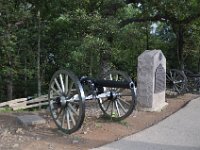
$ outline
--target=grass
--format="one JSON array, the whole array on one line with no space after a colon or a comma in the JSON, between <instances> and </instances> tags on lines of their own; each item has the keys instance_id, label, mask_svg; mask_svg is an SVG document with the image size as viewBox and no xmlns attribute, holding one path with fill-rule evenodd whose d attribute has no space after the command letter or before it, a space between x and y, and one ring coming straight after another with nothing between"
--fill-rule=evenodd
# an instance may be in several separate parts
<instances>
[{"instance_id":1,"label":"grass","mask_svg":"<svg viewBox=\"0 0 200 150\"><path fill-rule=\"evenodd\" d=\"M8 107L3 107L1 108L0 109L0 113L4 113L17 112L26 112L28 110L21 109L13 111L12 108Z\"/></svg>"},{"instance_id":2,"label":"grass","mask_svg":"<svg viewBox=\"0 0 200 150\"><path fill-rule=\"evenodd\" d=\"M102 125L99 123L95 123L95 127L98 128L102 128Z\"/></svg>"},{"instance_id":3,"label":"grass","mask_svg":"<svg viewBox=\"0 0 200 150\"><path fill-rule=\"evenodd\" d=\"M13 110L9 107L2 107L4 108L0 108L0 112L3 113L12 112Z\"/></svg>"},{"instance_id":4,"label":"grass","mask_svg":"<svg viewBox=\"0 0 200 150\"><path fill-rule=\"evenodd\" d=\"M120 124L124 126L128 127L128 122L127 122L124 120L117 120L117 119L113 117L113 118L109 116L105 115L102 115L101 117L101 121L105 122L112 123L112 122Z\"/></svg>"},{"instance_id":5,"label":"grass","mask_svg":"<svg viewBox=\"0 0 200 150\"><path fill-rule=\"evenodd\" d=\"M127 122L123 120L119 121L118 122L118 123L124 126L128 127L128 122Z\"/></svg>"},{"instance_id":6,"label":"grass","mask_svg":"<svg viewBox=\"0 0 200 150\"><path fill-rule=\"evenodd\" d=\"M74 135L72 139L75 141L76 141L80 142L82 139L82 138L76 135L75 136Z\"/></svg>"}]
</instances>

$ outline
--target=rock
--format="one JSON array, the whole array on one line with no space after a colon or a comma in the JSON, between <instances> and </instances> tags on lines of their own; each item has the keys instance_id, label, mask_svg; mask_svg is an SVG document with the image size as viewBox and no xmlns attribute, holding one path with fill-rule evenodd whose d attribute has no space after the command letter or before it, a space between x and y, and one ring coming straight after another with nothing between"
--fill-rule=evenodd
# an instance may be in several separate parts
<instances>
[{"instance_id":1,"label":"rock","mask_svg":"<svg viewBox=\"0 0 200 150\"><path fill-rule=\"evenodd\" d=\"M10 135L10 131L7 129L5 129L0 135L3 137Z\"/></svg>"},{"instance_id":2,"label":"rock","mask_svg":"<svg viewBox=\"0 0 200 150\"><path fill-rule=\"evenodd\" d=\"M35 115L25 115L21 116L17 116L17 118L24 126L33 125L45 124L46 122L46 120L39 116Z\"/></svg>"},{"instance_id":3,"label":"rock","mask_svg":"<svg viewBox=\"0 0 200 150\"><path fill-rule=\"evenodd\" d=\"M79 140L74 140L73 139L72 144L78 144L79 142Z\"/></svg>"},{"instance_id":4,"label":"rock","mask_svg":"<svg viewBox=\"0 0 200 150\"><path fill-rule=\"evenodd\" d=\"M21 136L19 136L18 139L19 141L23 141L23 137Z\"/></svg>"},{"instance_id":5,"label":"rock","mask_svg":"<svg viewBox=\"0 0 200 150\"><path fill-rule=\"evenodd\" d=\"M34 139L38 141L42 139L40 137L36 137L36 138Z\"/></svg>"},{"instance_id":6,"label":"rock","mask_svg":"<svg viewBox=\"0 0 200 150\"><path fill-rule=\"evenodd\" d=\"M84 131L83 134L87 134L87 131Z\"/></svg>"},{"instance_id":7,"label":"rock","mask_svg":"<svg viewBox=\"0 0 200 150\"><path fill-rule=\"evenodd\" d=\"M169 97L175 97L179 94L177 92L166 90L166 95Z\"/></svg>"},{"instance_id":8,"label":"rock","mask_svg":"<svg viewBox=\"0 0 200 150\"><path fill-rule=\"evenodd\" d=\"M52 144L48 144L48 150L53 150L54 149Z\"/></svg>"},{"instance_id":9,"label":"rock","mask_svg":"<svg viewBox=\"0 0 200 150\"><path fill-rule=\"evenodd\" d=\"M13 148L18 148L19 146L18 142L17 144L16 142L13 146Z\"/></svg>"},{"instance_id":10,"label":"rock","mask_svg":"<svg viewBox=\"0 0 200 150\"><path fill-rule=\"evenodd\" d=\"M18 128L16 131L16 133L20 134L24 134L24 133L22 128Z\"/></svg>"}]
</instances>

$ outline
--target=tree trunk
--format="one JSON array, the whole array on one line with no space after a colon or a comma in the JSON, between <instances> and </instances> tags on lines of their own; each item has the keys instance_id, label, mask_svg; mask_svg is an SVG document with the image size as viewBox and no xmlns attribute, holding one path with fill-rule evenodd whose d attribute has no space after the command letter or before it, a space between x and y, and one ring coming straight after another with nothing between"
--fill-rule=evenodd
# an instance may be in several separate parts
<instances>
[{"instance_id":1,"label":"tree trunk","mask_svg":"<svg viewBox=\"0 0 200 150\"><path fill-rule=\"evenodd\" d=\"M183 52L183 47L184 43L183 34L184 30L182 25L178 25L178 30L176 36L177 34L177 53L179 65L180 65L180 69L184 69L184 65Z\"/></svg>"},{"instance_id":2,"label":"tree trunk","mask_svg":"<svg viewBox=\"0 0 200 150\"><path fill-rule=\"evenodd\" d=\"M90 52L90 60L89 65L90 63L89 68L89 76L92 76L93 75L93 71L94 61L94 57L93 52Z\"/></svg>"},{"instance_id":3,"label":"tree trunk","mask_svg":"<svg viewBox=\"0 0 200 150\"><path fill-rule=\"evenodd\" d=\"M6 84L8 85L6 85L7 87L7 100L12 100L13 98L13 86L12 77L10 77L12 76L8 77Z\"/></svg>"},{"instance_id":4,"label":"tree trunk","mask_svg":"<svg viewBox=\"0 0 200 150\"><path fill-rule=\"evenodd\" d=\"M109 51L107 50L100 50L100 75L101 77L105 76L106 73L111 69L110 60L111 56Z\"/></svg>"},{"instance_id":5,"label":"tree trunk","mask_svg":"<svg viewBox=\"0 0 200 150\"><path fill-rule=\"evenodd\" d=\"M199 74L200 71L200 49L199 49L198 61L197 68L198 66L197 70Z\"/></svg>"},{"instance_id":6,"label":"tree trunk","mask_svg":"<svg viewBox=\"0 0 200 150\"><path fill-rule=\"evenodd\" d=\"M28 86L27 81L27 58L25 56L25 70L26 72L24 78L25 85L24 94L27 98L28 95L26 94L28 94L27 89L27 84Z\"/></svg>"},{"instance_id":7,"label":"tree trunk","mask_svg":"<svg viewBox=\"0 0 200 150\"><path fill-rule=\"evenodd\" d=\"M2 85L3 85L1 74L0 75L0 103L4 94L3 92L3 88L2 90L3 87Z\"/></svg>"},{"instance_id":8,"label":"tree trunk","mask_svg":"<svg viewBox=\"0 0 200 150\"><path fill-rule=\"evenodd\" d=\"M40 60L41 46L41 24L40 11L38 11L38 43L37 48L38 46L37 55L37 76L38 90L38 96L41 96L41 81L40 66Z\"/></svg>"},{"instance_id":9,"label":"tree trunk","mask_svg":"<svg viewBox=\"0 0 200 150\"><path fill-rule=\"evenodd\" d=\"M146 50L149 50L149 35L148 24L146 24Z\"/></svg>"},{"instance_id":10,"label":"tree trunk","mask_svg":"<svg viewBox=\"0 0 200 150\"><path fill-rule=\"evenodd\" d=\"M8 61L9 65L11 68L10 68L9 73L8 72L6 79L7 77L6 82L7 96L7 100L12 100L13 98L13 74L11 70L13 69L10 69L12 68L12 62L11 57L10 55L9 61L8 59L9 63Z\"/></svg>"},{"instance_id":11,"label":"tree trunk","mask_svg":"<svg viewBox=\"0 0 200 150\"><path fill-rule=\"evenodd\" d=\"M183 52L184 41L183 36L184 28L182 24L173 24L172 22L172 28L175 34L176 34L177 48L177 57L180 69L184 69L184 65Z\"/></svg>"}]
</instances>

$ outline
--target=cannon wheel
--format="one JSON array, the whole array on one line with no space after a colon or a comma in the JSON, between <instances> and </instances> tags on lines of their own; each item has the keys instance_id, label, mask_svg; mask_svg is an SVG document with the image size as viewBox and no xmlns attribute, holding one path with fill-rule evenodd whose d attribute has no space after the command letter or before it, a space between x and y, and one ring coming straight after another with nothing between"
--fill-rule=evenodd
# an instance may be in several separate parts
<instances>
[{"instance_id":1,"label":"cannon wheel","mask_svg":"<svg viewBox=\"0 0 200 150\"><path fill-rule=\"evenodd\" d=\"M200 86L200 74L196 74L189 70L184 69L184 72L186 76L188 81L187 86L188 91L193 92L200 92L199 90Z\"/></svg>"},{"instance_id":2,"label":"cannon wheel","mask_svg":"<svg viewBox=\"0 0 200 150\"><path fill-rule=\"evenodd\" d=\"M104 91L104 92L108 92L112 93L110 97L103 98L99 98L98 101L100 108L103 112L105 117L110 118L108 119L117 120L115 121L121 120L127 117L132 113L135 108L136 99L135 94L134 88L132 87L128 88L130 89L119 88L111 87L113 88L103 87ZM125 72L115 71L109 71L111 72L107 72L107 74L102 78L105 80L124 81L126 81L130 83L133 83L129 76L124 73Z\"/></svg>"},{"instance_id":3,"label":"cannon wheel","mask_svg":"<svg viewBox=\"0 0 200 150\"><path fill-rule=\"evenodd\" d=\"M81 85L78 79L72 72L64 70L59 70L54 73L54 74L50 82L48 94L49 108L53 119L58 128L59 129L63 132L69 134L74 132L78 130L81 126L84 120L85 114L85 98L83 90Z\"/></svg>"},{"instance_id":4,"label":"cannon wheel","mask_svg":"<svg viewBox=\"0 0 200 150\"><path fill-rule=\"evenodd\" d=\"M168 91L169 92L170 92L169 94L173 92L177 93L174 95L182 94L187 91L187 78L183 72L179 70L175 69L171 69L167 71L166 78L166 87Z\"/></svg>"}]
</instances>

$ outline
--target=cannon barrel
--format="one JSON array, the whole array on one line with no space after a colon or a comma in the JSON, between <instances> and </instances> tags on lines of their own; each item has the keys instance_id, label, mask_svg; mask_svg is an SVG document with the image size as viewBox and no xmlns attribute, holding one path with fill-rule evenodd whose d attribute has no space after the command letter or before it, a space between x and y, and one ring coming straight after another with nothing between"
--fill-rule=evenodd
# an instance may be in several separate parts
<instances>
[{"instance_id":1,"label":"cannon barrel","mask_svg":"<svg viewBox=\"0 0 200 150\"><path fill-rule=\"evenodd\" d=\"M132 82L124 81L120 81L106 80L95 80L94 83L96 86L105 87L121 88L127 88L128 89L133 87L131 86L134 86Z\"/></svg>"}]
</instances>

